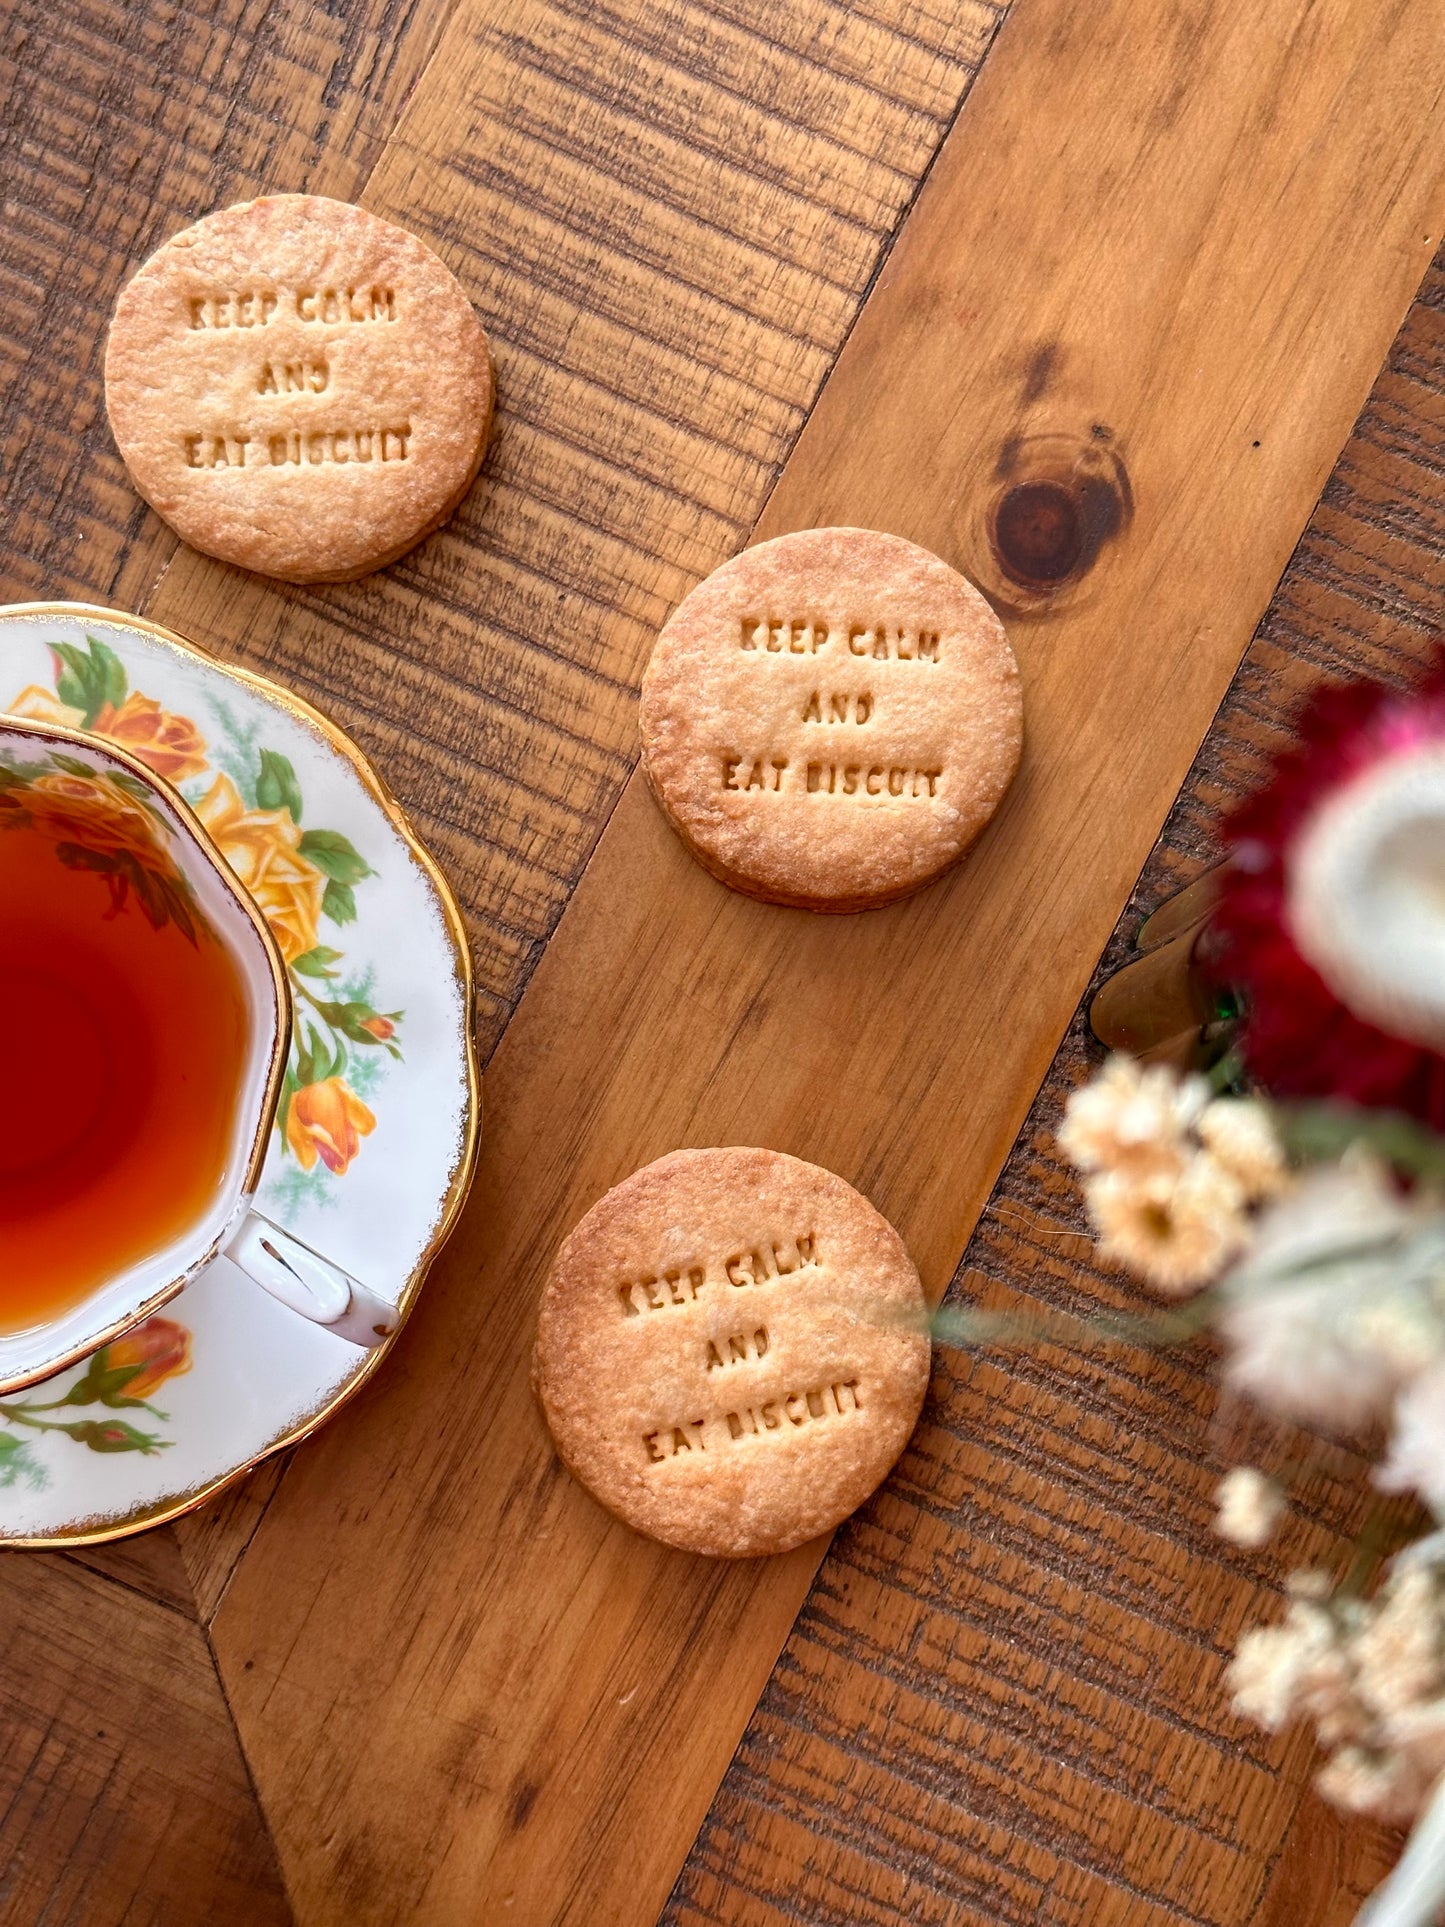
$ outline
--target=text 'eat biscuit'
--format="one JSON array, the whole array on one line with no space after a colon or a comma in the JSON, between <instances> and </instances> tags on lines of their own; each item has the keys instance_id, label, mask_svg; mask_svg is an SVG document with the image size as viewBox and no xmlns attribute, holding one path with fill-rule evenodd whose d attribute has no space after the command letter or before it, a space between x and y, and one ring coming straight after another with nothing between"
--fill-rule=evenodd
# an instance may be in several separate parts
<instances>
[{"instance_id":1,"label":"text 'eat biscuit'","mask_svg":"<svg viewBox=\"0 0 1445 1927\"><path fill-rule=\"evenodd\" d=\"M1022 703L1017 666L1002 625L981 594L936 555L902 538L870 530L826 527L788 535L751 548L720 567L686 597L661 631L642 686L642 739L646 774L667 815L697 859L722 880L746 894L821 911L851 911L877 906L916 890L960 858L994 813L1016 770L1022 746Z\"/></svg>"},{"instance_id":2,"label":"text 'eat biscuit'","mask_svg":"<svg viewBox=\"0 0 1445 1927\"><path fill-rule=\"evenodd\" d=\"M297 582L341 581L381 567L407 551L448 516L473 481L485 450L494 396L485 333L458 282L437 255L412 234L355 206L320 196L276 195L220 210L173 237L149 258L121 293L112 319L105 364L106 405L117 444L139 493L193 546L232 564Z\"/></svg>"},{"instance_id":3,"label":"text 'eat biscuit'","mask_svg":"<svg viewBox=\"0 0 1445 1927\"><path fill-rule=\"evenodd\" d=\"M565 1240L543 1293L536 1353L537 1388L559 1455L600 1502L630 1525L666 1543L706 1555L745 1556L783 1551L830 1529L870 1495L897 1460L917 1420L928 1381L930 1348L922 1284L898 1234L866 1199L838 1176L770 1149L681 1150L648 1165L601 1198Z\"/></svg>"}]
</instances>

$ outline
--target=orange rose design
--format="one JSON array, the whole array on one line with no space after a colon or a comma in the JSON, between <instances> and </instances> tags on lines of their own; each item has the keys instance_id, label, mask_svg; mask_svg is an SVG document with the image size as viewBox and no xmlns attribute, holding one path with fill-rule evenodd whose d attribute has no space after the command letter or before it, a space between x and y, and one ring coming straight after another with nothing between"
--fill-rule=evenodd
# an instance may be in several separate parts
<instances>
[{"instance_id":1,"label":"orange rose design","mask_svg":"<svg viewBox=\"0 0 1445 1927\"><path fill-rule=\"evenodd\" d=\"M195 808L198 817L265 916L287 963L317 947L318 923L327 882L326 875L298 851L302 833L288 809L248 810L231 778L221 773Z\"/></svg>"},{"instance_id":2,"label":"orange rose design","mask_svg":"<svg viewBox=\"0 0 1445 1927\"><path fill-rule=\"evenodd\" d=\"M9 707L9 713L20 718L91 731L123 746L163 777L178 783L203 772L207 766L207 746L190 719L164 711L156 701L137 692L127 695L118 710L110 701L104 702L88 724L85 710L64 703L56 693L34 684L24 689Z\"/></svg>"},{"instance_id":3,"label":"orange rose design","mask_svg":"<svg viewBox=\"0 0 1445 1927\"><path fill-rule=\"evenodd\" d=\"M137 1366L141 1368L123 1386L125 1398L147 1400L167 1379L189 1373L192 1364L190 1331L181 1324L160 1316L153 1316L109 1344L104 1351L105 1369L112 1371Z\"/></svg>"},{"instance_id":4,"label":"orange rose design","mask_svg":"<svg viewBox=\"0 0 1445 1927\"><path fill-rule=\"evenodd\" d=\"M137 692L128 695L118 710L107 701L90 725L94 732L124 747L165 779L178 783L203 772L207 766L206 744L190 719L165 712L156 701Z\"/></svg>"},{"instance_id":5,"label":"orange rose design","mask_svg":"<svg viewBox=\"0 0 1445 1927\"><path fill-rule=\"evenodd\" d=\"M173 875L173 868L162 840L162 829L150 812L104 775L84 776L54 770L31 780L20 797L36 828L57 842L72 842L94 851L127 851L143 861L148 868Z\"/></svg>"},{"instance_id":6,"label":"orange rose design","mask_svg":"<svg viewBox=\"0 0 1445 1927\"><path fill-rule=\"evenodd\" d=\"M319 1158L334 1175L344 1175L360 1148L360 1139L376 1128L374 1115L341 1078L333 1077L301 1089L291 1097L286 1124L286 1142L305 1172L313 1169Z\"/></svg>"}]
</instances>

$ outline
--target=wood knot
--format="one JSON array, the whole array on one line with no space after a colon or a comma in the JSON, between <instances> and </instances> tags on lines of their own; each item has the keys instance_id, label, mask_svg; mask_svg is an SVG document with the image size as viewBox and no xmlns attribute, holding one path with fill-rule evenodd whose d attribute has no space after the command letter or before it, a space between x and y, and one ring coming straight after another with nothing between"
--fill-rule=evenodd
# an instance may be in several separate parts
<instances>
[{"instance_id":1,"label":"wood knot","mask_svg":"<svg viewBox=\"0 0 1445 1927\"><path fill-rule=\"evenodd\" d=\"M1126 467L1110 429L1096 422L1077 436L1053 434L1014 438L1003 444L995 470L996 492L986 511L984 532L991 564L987 586L996 605L1019 613L1052 604L1090 573L1105 546L1124 532L1133 515L1133 498Z\"/></svg>"}]
</instances>

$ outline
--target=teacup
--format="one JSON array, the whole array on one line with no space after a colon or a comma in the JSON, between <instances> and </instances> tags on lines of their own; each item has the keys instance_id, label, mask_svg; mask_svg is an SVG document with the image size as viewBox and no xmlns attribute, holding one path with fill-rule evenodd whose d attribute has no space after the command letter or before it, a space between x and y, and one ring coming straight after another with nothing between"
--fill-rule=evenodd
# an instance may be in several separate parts
<instances>
[{"instance_id":1,"label":"teacup","mask_svg":"<svg viewBox=\"0 0 1445 1927\"><path fill-rule=\"evenodd\" d=\"M293 1011L287 969L263 915L186 804L167 783L125 750L81 731L0 716L0 1235L0 1394L54 1374L154 1312L222 1253L288 1307L357 1346L377 1346L396 1328L397 1309L252 1207L284 1089Z\"/></svg>"}]
</instances>

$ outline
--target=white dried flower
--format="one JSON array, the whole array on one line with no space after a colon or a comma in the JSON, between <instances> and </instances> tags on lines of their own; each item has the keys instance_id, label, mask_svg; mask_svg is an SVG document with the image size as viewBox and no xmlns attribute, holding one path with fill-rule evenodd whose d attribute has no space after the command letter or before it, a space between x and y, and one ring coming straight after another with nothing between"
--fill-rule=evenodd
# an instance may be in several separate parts
<instances>
[{"instance_id":1,"label":"white dried flower","mask_svg":"<svg viewBox=\"0 0 1445 1927\"><path fill-rule=\"evenodd\" d=\"M1425 1809L1445 1772L1445 1568L1425 1561L1399 1563L1375 1601L1339 1596L1323 1602L1296 1586L1284 1624L1244 1635L1228 1675L1236 1711L1275 1732L1296 1716L1312 1720L1321 1743L1334 1751L1319 1777L1320 1791L1341 1806L1395 1823L1408 1822Z\"/></svg>"},{"instance_id":2,"label":"white dried flower","mask_svg":"<svg viewBox=\"0 0 1445 1927\"><path fill-rule=\"evenodd\" d=\"M1069 1097L1057 1139L1066 1157L1082 1172L1124 1171L1136 1173L1176 1170L1188 1153L1185 1135L1208 1100L1208 1085L1199 1077L1183 1079L1166 1066L1144 1066L1123 1054L1111 1055L1096 1077Z\"/></svg>"},{"instance_id":3,"label":"white dried flower","mask_svg":"<svg viewBox=\"0 0 1445 1927\"><path fill-rule=\"evenodd\" d=\"M1163 1296L1184 1296L1210 1281L1248 1240L1241 1190L1207 1153L1195 1152L1176 1170L1137 1173L1120 1169L1099 1173L1084 1182L1085 1200L1099 1238L1100 1255L1128 1267Z\"/></svg>"},{"instance_id":4,"label":"white dried flower","mask_svg":"<svg viewBox=\"0 0 1445 1927\"><path fill-rule=\"evenodd\" d=\"M1328 1609L1308 1600L1292 1600L1286 1620L1279 1626L1252 1630L1242 1635L1226 1678L1235 1712L1271 1732L1277 1732L1304 1712L1304 1698L1323 1670L1337 1661L1341 1632Z\"/></svg>"},{"instance_id":5,"label":"white dried flower","mask_svg":"<svg viewBox=\"0 0 1445 1927\"><path fill-rule=\"evenodd\" d=\"M1280 1416L1353 1430L1386 1413L1401 1387L1445 1352L1445 1305L1430 1256L1442 1223L1421 1204L1400 1199L1377 1167L1357 1161L1311 1172L1256 1219L1254 1244L1247 1258L1223 1283L1231 1301L1220 1322L1228 1351L1225 1380Z\"/></svg>"},{"instance_id":6,"label":"white dried flower","mask_svg":"<svg viewBox=\"0 0 1445 1927\"><path fill-rule=\"evenodd\" d=\"M1269 1543L1287 1509L1284 1495L1276 1484L1255 1468L1237 1466L1227 1473L1218 1487L1215 1529L1219 1536L1241 1547L1258 1548Z\"/></svg>"},{"instance_id":7,"label":"white dried flower","mask_svg":"<svg viewBox=\"0 0 1445 1927\"><path fill-rule=\"evenodd\" d=\"M1207 1104L1195 1127L1203 1144L1236 1182L1250 1201L1277 1196L1290 1181L1284 1153L1266 1107L1254 1099L1224 1097Z\"/></svg>"},{"instance_id":8,"label":"white dried flower","mask_svg":"<svg viewBox=\"0 0 1445 1927\"><path fill-rule=\"evenodd\" d=\"M1413 1491L1445 1522L1445 1360L1409 1382L1396 1400L1389 1453L1376 1474L1376 1483L1389 1492Z\"/></svg>"},{"instance_id":9,"label":"white dried flower","mask_svg":"<svg viewBox=\"0 0 1445 1927\"><path fill-rule=\"evenodd\" d=\"M1445 1590L1436 1569L1412 1566L1395 1574L1386 1586L1368 1620L1353 1639L1352 1648L1359 1694L1374 1715L1385 1720L1445 1696Z\"/></svg>"},{"instance_id":10,"label":"white dried flower","mask_svg":"<svg viewBox=\"0 0 1445 1927\"><path fill-rule=\"evenodd\" d=\"M1322 1797L1346 1811L1377 1817L1397 1824L1409 1820L1417 1809L1418 1790L1404 1754L1396 1752L1377 1753L1355 1745L1340 1748L1317 1772L1314 1783Z\"/></svg>"}]
</instances>

